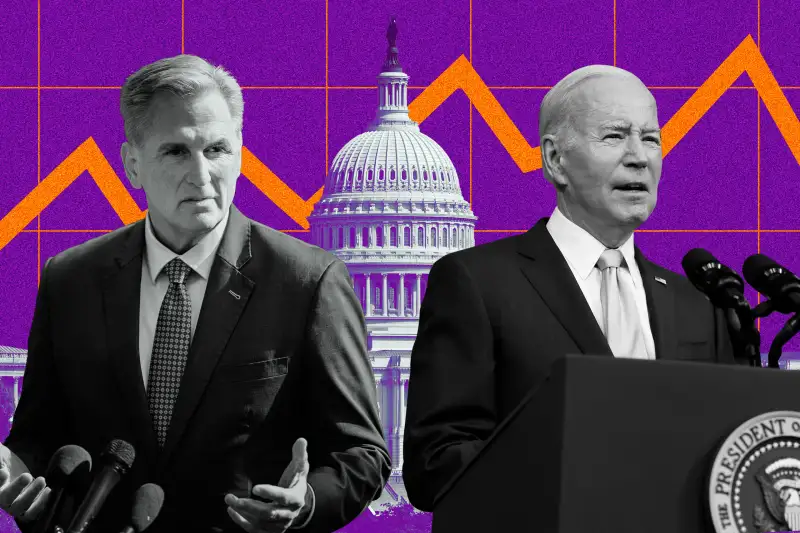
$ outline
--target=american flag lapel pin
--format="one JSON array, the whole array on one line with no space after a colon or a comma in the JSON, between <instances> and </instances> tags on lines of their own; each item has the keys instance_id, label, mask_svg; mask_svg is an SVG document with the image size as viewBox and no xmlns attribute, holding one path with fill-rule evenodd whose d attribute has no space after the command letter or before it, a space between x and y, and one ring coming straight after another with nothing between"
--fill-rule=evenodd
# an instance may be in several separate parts
<instances>
[{"instance_id":1,"label":"american flag lapel pin","mask_svg":"<svg viewBox=\"0 0 800 533\"><path fill-rule=\"evenodd\" d=\"M662 284L662 285L666 285L666 280L660 277L655 277L655 281L656 281Z\"/></svg>"}]
</instances>

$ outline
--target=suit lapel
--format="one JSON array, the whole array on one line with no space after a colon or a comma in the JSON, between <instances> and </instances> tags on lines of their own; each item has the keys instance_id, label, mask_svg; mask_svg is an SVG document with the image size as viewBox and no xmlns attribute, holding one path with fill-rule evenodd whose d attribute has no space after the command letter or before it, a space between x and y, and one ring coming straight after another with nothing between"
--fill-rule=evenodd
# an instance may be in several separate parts
<instances>
[{"instance_id":1,"label":"suit lapel","mask_svg":"<svg viewBox=\"0 0 800 533\"><path fill-rule=\"evenodd\" d=\"M139 348L139 318L141 281L144 240L144 221L134 224L130 229L129 234L109 273L103 280L103 295L105 312L108 355L121 398L123 406L126 410L138 442L133 443L137 453L137 461L153 461L157 454L157 440L151 421L141 370Z\"/></svg>"},{"instance_id":2,"label":"suit lapel","mask_svg":"<svg viewBox=\"0 0 800 533\"><path fill-rule=\"evenodd\" d=\"M636 261L641 273L647 301L648 314L653 335L657 359L674 359L677 355L677 348L675 330L675 296L674 291L666 282L662 283L656 280L657 277L663 281L666 279L658 267L646 259L637 247L635 253Z\"/></svg>"},{"instance_id":3,"label":"suit lapel","mask_svg":"<svg viewBox=\"0 0 800 533\"><path fill-rule=\"evenodd\" d=\"M232 205L231 212L225 232L210 272L208 282L176 403L173 410L170 428L159 461L159 469L166 467L197 407L213 371L240 317L255 286L254 282L239 271L251 257L250 242L250 222Z\"/></svg>"},{"instance_id":4,"label":"suit lapel","mask_svg":"<svg viewBox=\"0 0 800 533\"><path fill-rule=\"evenodd\" d=\"M518 252L524 257L521 266L523 273L584 354L612 356L610 348L586 300L567 263L546 228L547 218L543 218L519 240Z\"/></svg>"}]
</instances>

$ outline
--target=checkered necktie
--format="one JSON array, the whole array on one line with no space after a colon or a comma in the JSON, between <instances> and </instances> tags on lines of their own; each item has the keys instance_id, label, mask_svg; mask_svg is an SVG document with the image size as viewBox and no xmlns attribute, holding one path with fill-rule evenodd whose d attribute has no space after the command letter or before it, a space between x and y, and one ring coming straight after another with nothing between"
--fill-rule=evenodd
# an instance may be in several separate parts
<instances>
[{"instance_id":1,"label":"checkered necktie","mask_svg":"<svg viewBox=\"0 0 800 533\"><path fill-rule=\"evenodd\" d=\"M150 413L160 446L164 445L171 420L173 407L177 398L190 346L191 328L191 303L185 281L192 268L176 257L165 266L166 271L170 284L162 303L157 322L153 345L148 382L148 400Z\"/></svg>"},{"instance_id":2,"label":"checkered necktie","mask_svg":"<svg viewBox=\"0 0 800 533\"><path fill-rule=\"evenodd\" d=\"M647 353L635 298L635 292L633 281L625 263L624 257L618 249L605 249L597 263L597 267L601 270L602 279L601 284L601 300L604 318L604 332L613 354L617 357L648 359Z\"/></svg>"}]
</instances>

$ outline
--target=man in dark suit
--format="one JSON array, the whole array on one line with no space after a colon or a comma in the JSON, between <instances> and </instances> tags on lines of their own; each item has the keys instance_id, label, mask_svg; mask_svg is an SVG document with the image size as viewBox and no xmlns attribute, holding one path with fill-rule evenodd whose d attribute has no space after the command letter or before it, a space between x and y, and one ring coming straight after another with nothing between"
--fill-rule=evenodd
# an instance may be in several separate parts
<instances>
[{"instance_id":1,"label":"man in dark suit","mask_svg":"<svg viewBox=\"0 0 800 533\"><path fill-rule=\"evenodd\" d=\"M420 325L412 355L404 443L404 481L413 506L431 512L443 487L474 455L498 425L513 410L532 387L547 376L552 363L564 354L579 353L601 356L734 363L725 317L685 278L648 261L633 244L633 231L648 218L654 207L661 170L662 151L655 99L636 76L614 67L590 66L571 73L545 96L540 111L540 135L544 174L557 190L557 207L551 217L542 219L525 234L449 254L432 266L420 315Z\"/></svg>"},{"instance_id":2,"label":"man in dark suit","mask_svg":"<svg viewBox=\"0 0 800 533\"><path fill-rule=\"evenodd\" d=\"M135 446L136 460L93 524L95 532L121 531L130 513L132 493L145 482L159 483L165 491L165 505L150 531L286 531L331 532L353 520L381 491L390 473L390 461L379 420L373 377L366 351L364 320L345 265L329 253L248 219L231 204L241 165L243 100L240 87L228 73L196 57L183 55L149 64L129 78L123 88L121 107L128 139L121 151L128 179L146 192L149 213L143 220L49 258L43 270L30 337L24 387L10 435L0 451L0 506L26 524L40 515L50 496L43 475L51 454L66 443L84 447L96 460L111 439L122 438Z\"/></svg>"}]
</instances>

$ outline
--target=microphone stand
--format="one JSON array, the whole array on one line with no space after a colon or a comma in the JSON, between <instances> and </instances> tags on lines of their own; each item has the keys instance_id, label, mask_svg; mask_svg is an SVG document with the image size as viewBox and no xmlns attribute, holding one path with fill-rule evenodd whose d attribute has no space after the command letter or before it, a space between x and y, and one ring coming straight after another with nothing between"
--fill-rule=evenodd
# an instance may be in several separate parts
<instances>
[{"instance_id":1,"label":"microphone stand","mask_svg":"<svg viewBox=\"0 0 800 533\"><path fill-rule=\"evenodd\" d=\"M768 355L768 368L780 368L779 363L782 353L783 346L795 335L800 331L800 312L793 315L785 324L783 328L776 335L770 347ZM754 309L753 314L756 317L765 317L777 310L776 305L772 299L768 299L760 304Z\"/></svg>"},{"instance_id":2,"label":"microphone stand","mask_svg":"<svg viewBox=\"0 0 800 533\"><path fill-rule=\"evenodd\" d=\"M739 334L741 345L751 367L762 367L760 351L760 334L757 328L755 319L758 315L750 306L746 299L742 298L735 298L734 305L730 307L735 313L738 319L740 328Z\"/></svg>"},{"instance_id":3,"label":"microphone stand","mask_svg":"<svg viewBox=\"0 0 800 533\"><path fill-rule=\"evenodd\" d=\"M800 313L797 313L789 319L785 325L776 336L773 341L770 348L768 358L768 364L769 368L779 368L779 362L782 355L782 348L792 337L800 331Z\"/></svg>"}]
</instances>

